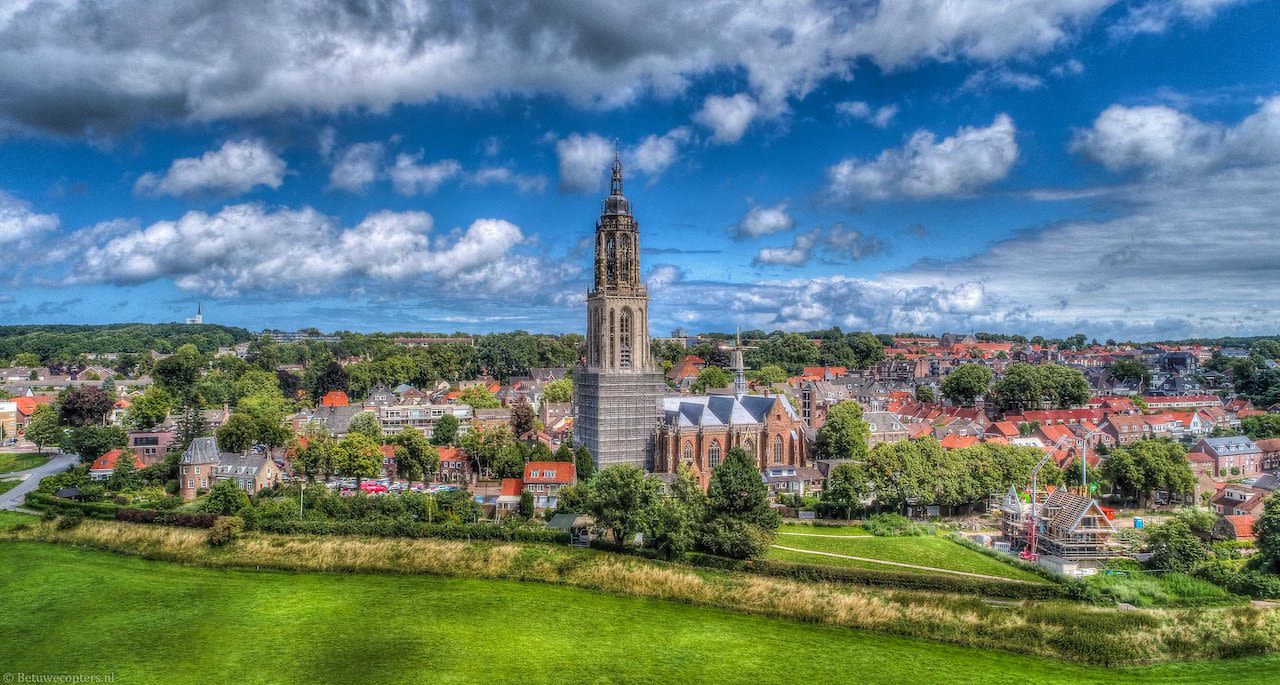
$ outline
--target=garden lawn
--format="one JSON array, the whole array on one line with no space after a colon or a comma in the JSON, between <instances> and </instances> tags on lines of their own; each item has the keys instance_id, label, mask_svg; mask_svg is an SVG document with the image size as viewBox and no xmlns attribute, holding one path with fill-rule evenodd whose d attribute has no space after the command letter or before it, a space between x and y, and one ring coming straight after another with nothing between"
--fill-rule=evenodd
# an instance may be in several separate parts
<instances>
[{"instance_id":1,"label":"garden lawn","mask_svg":"<svg viewBox=\"0 0 1280 685\"><path fill-rule=\"evenodd\" d=\"M848 538L789 535L780 530L773 544L801 549L835 553L881 560L892 561L1034 582L1045 582L1044 578L965 547L948 539L932 535L893 537L868 536L854 539ZM811 555L772 548L768 557L789 561L803 561L809 563L848 566L850 561L859 565L867 563L815 554ZM864 567L892 571L907 571L912 570L884 564Z\"/></svg>"},{"instance_id":2,"label":"garden lawn","mask_svg":"<svg viewBox=\"0 0 1280 685\"><path fill-rule=\"evenodd\" d=\"M23 481L16 479L10 480L0 480L0 494L4 494L21 483Z\"/></svg>"},{"instance_id":3,"label":"garden lawn","mask_svg":"<svg viewBox=\"0 0 1280 685\"><path fill-rule=\"evenodd\" d=\"M1273 678L1280 656L1131 668L1091 668L1044 659L936 643L534 583L411 576L301 574L198 568L33 542L0 542L0 598L0 662L8 672L110 674L120 683L461 683L809 682L892 683L908 681L989 684L992 680L1046 683L1263 683Z\"/></svg>"},{"instance_id":4,"label":"garden lawn","mask_svg":"<svg viewBox=\"0 0 1280 685\"><path fill-rule=\"evenodd\" d=\"M31 469L44 464L50 460L54 455L50 453L39 454L35 453L0 453L0 474Z\"/></svg>"}]
</instances>

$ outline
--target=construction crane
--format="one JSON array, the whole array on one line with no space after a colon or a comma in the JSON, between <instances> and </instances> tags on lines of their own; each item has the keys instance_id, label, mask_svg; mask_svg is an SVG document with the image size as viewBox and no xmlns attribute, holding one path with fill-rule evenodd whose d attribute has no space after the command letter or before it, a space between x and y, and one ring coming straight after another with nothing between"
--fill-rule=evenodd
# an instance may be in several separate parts
<instances>
[{"instance_id":1,"label":"construction crane","mask_svg":"<svg viewBox=\"0 0 1280 685\"><path fill-rule=\"evenodd\" d=\"M1027 544L1020 557L1029 561L1034 561L1038 558L1037 547L1038 521L1038 504L1037 499L1038 495L1037 482L1038 473L1051 457L1054 452L1047 452L1033 468L1031 476L1031 502L1030 515L1028 519Z\"/></svg>"}]
</instances>

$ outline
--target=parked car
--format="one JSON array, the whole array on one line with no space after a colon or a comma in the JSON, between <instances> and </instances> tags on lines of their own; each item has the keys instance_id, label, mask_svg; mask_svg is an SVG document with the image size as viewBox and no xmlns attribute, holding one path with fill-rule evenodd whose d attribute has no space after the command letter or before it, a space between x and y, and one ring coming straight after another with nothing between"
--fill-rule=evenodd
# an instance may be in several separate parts
<instances>
[{"instance_id":1,"label":"parked car","mask_svg":"<svg viewBox=\"0 0 1280 685\"><path fill-rule=\"evenodd\" d=\"M388 490L386 486L373 481L366 481L361 483L360 488L364 492L371 494L377 494L386 493Z\"/></svg>"}]
</instances>

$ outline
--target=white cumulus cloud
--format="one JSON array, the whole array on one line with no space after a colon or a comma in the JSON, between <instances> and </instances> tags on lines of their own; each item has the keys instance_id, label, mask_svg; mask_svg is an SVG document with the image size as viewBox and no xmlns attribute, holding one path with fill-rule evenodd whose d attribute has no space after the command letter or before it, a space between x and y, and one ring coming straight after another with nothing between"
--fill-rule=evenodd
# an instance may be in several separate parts
<instances>
[{"instance_id":1,"label":"white cumulus cloud","mask_svg":"<svg viewBox=\"0 0 1280 685\"><path fill-rule=\"evenodd\" d=\"M836 112L844 116L867 122L879 128L886 128L899 111L899 107L895 105L886 105L875 109L865 101L848 101L835 104Z\"/></svg>"},{"instance_id":2,"label":"white cumulus cloud","mask_svg":"<svg viewBox=\"0 0 1280 685\"><path fill-rule=\"evenodd\" d=\"M711 130L713 140L720 143L736 143L742 138L747 128L756 116L759 108L757 102L748 94L741 93L728 97L713 95L706 98L702 108L694 115L694 120Z\"/></svg>"},{"instance_id":3,"label":"white cumulus cloud","mask_svg":"<svg viewBox=\"0 0 1280 685\"><path fill-rule=\"evenodd\" d=\"M164 174L146 173L135 182L135 193L184 197L204 194L229 195L242 194L260 185L278 189L282 183L287 167L286 162L267 146L262 140L245 140L226 141L219 149L206 152L198 158L181 158L174 161Z\"/></svg>"},{"instance_id":4,"label":"white cumulus cloud","mask_svg":"<svg viewBox=\"0 0 1280 685\"><path fill-rule=\"evenodd\" d=\"M627 153L626 160L629 165L653 178L657 178L669 167L678 160L679 146L689 141L692 134L688 127L680 126L660 136L656 134L649 135Z\"/></svg>"},{"instance_id":5,"label":"white cumulus cloud","mask_svg":"<svg viewBox=\"0 0 1280 685\"><path fill-rule=\"evenodd\" d=\"M788 211L788 203L784 201L772 206L752 206L738 223L729 227L729 232L737 238L756 238L793 229L796 225L796 221Z\"/></svg>"},{"instance_id":6,"label":"white cumulus cloud","mask_svg":"<svg viewBox=\"0 0 1280 685\"><path fill-rule=\"evenodd\" d=\"M415 155L401 153L397 155L393 166L387 171L397 192L403 195L429 194L435 192L443 183L456 176L461 172L461 166L458 161L451 159L442 160L428 164L418 164L424 154L420 152Z\"/></svg>"},{"instance_id":7,"label":"white cumulus cloud","mask_svg":"<svg viewBox=\"0 0 1280 685\"><path fill-rule=\"evenodd\" d=\"M953 136L938 141L932 132L922 130L915 132L903 147L885 150L874 160L845 159L827 170L831 189L838 197L853 200L875 200L895 198L919 199L967 195L1005 177L1019 156L1014 123L1008 115L1001 114L986 128L963 127Z\"/></svg>"},{"instance_id":8,"label":"white cumulus cloud","mask_svg":"<svg viewBox=\"0 0 1280 685\"><path fill-rule=\"evenodd\" d=\"M556 142L555 148L559 163L560 188L563 193L584 193L598 190L607 179L605 171L614 154L613 144L593 132L585 135L574 133Z\"/></svg>"},{"instance_id":9,"label":"white cumulus cloud","mask_svg":"<svg viewBox=\"0 0 1280 685\"><path fill-rule=\"evenodd\" d=\"M375 142L353 144L340 152L331 170L329 187L354 192L363 192L365 188L379 177L380 169L385 152L383 144Z\"/></svg>"}]
</instances>

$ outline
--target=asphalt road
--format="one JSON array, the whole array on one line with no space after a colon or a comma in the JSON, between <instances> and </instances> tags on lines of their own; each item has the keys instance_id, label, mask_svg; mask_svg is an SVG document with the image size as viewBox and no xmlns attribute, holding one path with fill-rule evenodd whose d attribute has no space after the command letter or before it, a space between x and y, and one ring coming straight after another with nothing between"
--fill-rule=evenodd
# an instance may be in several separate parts
<instances>
[{"instance_id":1,"label":"asphalt road","mask_svg":"<svg viewBox=\"0 0 1280 685\"><path fill-rule=\"evenodd\" d=\"M26 493L35 489L44 477L65 471L77 458L75 454L56 453L50 461L43 465L23 471L17 471L5 474L0 474L0 479L6 480L25 477L24 481L7 492L0 495L0 509L14 509L19 507Z\"/></svg>"}]
</instances>

